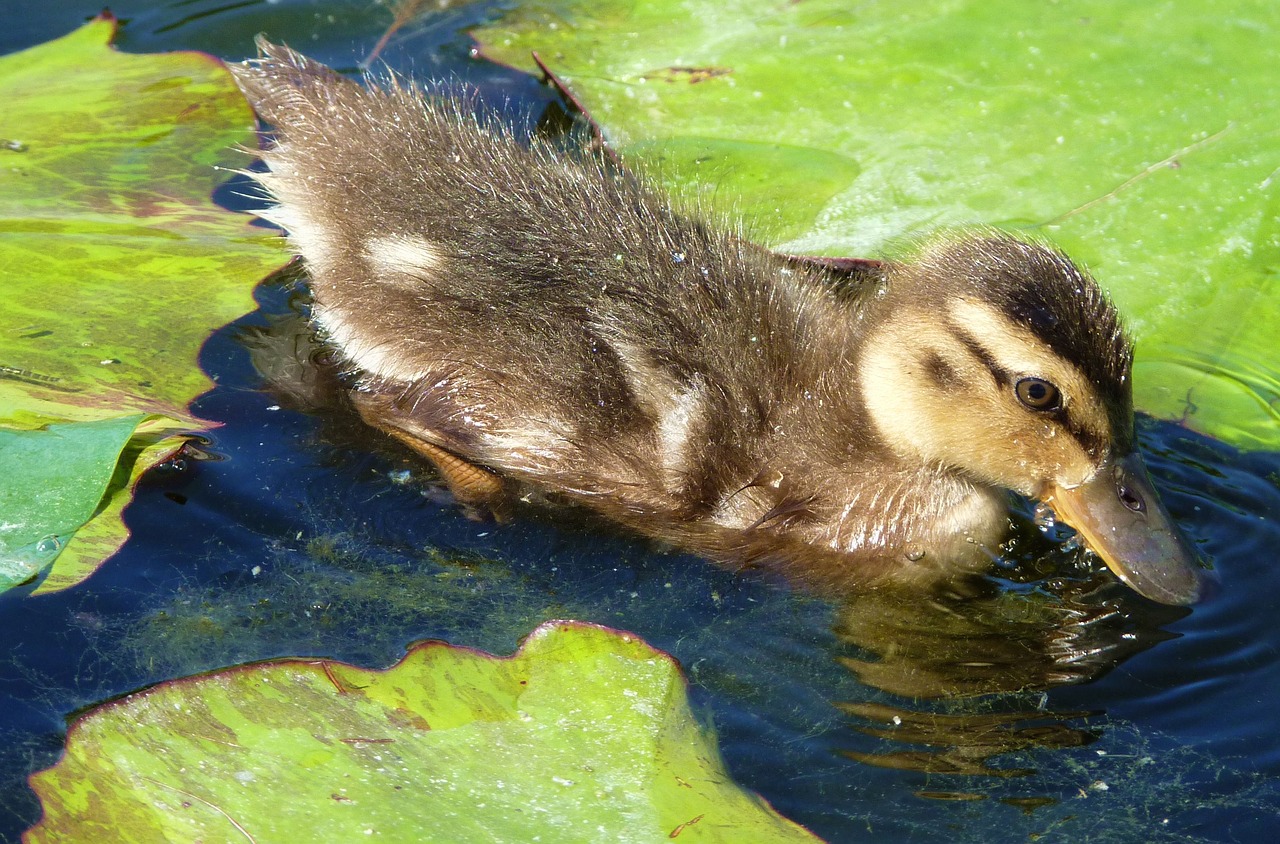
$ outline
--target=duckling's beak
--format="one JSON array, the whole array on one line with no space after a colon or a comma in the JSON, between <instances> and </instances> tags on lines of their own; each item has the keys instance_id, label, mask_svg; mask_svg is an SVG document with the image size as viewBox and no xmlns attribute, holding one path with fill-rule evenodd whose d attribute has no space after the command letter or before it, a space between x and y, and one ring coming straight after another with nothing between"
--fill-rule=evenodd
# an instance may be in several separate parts
<instances>
[{"instance_id":1,"label":"duckling's beak","mask_svg":"<svg viewBox=\"0 0 1280 844\"><path fill-rule=\"evenodd\" d=\"M1140 594L1161 603L1179 605L1192 604L1203 596L1207 581L1201 561L1182 536L1159 500L1140 455L1135 452L1121 459L1109 461L1087 481L1074 487L1053 486L1044 499L1121 580Z\"/></svg>"}]
</instances>

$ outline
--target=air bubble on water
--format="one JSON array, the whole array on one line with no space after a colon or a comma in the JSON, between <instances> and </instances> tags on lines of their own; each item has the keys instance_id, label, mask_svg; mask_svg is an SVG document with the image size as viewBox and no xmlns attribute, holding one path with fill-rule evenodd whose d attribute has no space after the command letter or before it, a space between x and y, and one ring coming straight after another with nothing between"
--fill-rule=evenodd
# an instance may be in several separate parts
<instances>
[{"instance_id":1,"label":"air bubble on water","mask_svg":"<svg viewBox=\"0 0 1280 844\"><path fill-rule=\"evenodd\" d=\"M50 534L34 542L0 552L0 576L12 583L23 583L35 577L52 563L64 546L64 542L56 535Z\"/></svg>"},{"instance_id":2,"label":"air bubble on water","mask_svg":"<svg viewBox=\"0 0 1280 844\"><path fill-rule=\"evenodd\" d=\"M57 536L52 534L43 538L35 543L34 548L37 555L42 556L52 556L58 553L62 547L62 543Z\"/></svg>"},{"instance_id":3,"label":"air bubble on water","mask_svg":"<svg viewBox=\"0 0 1280 844\"><path fill-rule=\"evenodd\" d=\"M1056 527L1056 516L1052 508L1042 502L1037 502L1035 506L1032 518L1033 522L1040 531L1047 534Z\"/></svg>"}]
</instances>

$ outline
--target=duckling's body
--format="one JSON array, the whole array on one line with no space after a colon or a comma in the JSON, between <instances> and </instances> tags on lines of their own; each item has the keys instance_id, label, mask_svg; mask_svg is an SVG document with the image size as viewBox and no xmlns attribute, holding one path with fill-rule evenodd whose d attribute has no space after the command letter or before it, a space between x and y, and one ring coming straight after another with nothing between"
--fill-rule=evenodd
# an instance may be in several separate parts
<instances>
[{"instance_id":1,"label":"duckling's body","mask_svg":"<svg viewBox=\"0 0 1280 844\"><path fill-rule=\"evenodd\" d=\"M591 157L566 156L537 141L524 145L496 125L478 124L457 101L429 101L411 88L364 88L287 49L263 44L264 58L232 68L254 107L280 134L263 156L271 172L256 175L280 205L265 215L287 229L312 278L315 322L356 375L351 397L367 422L391 433L436 463L465 501L501 511L503 499L531 486L585 505L635 528L728 562L770 561L824 582L856 582L884 574L975 565L1007 530L1006 488L1039 498L1084 485L1133 452L1129 349L1110 304L1089 278L1058 252L993 234L941 242L912 263L887 265L855 284L834 269L782 257L673 209L640 181ZM1183 559L1163 597L1186 601L1190 592ZM1033 382L1047 384L1058 402L1034 408L1041 398Z\"/></svg>"}]
</instances>

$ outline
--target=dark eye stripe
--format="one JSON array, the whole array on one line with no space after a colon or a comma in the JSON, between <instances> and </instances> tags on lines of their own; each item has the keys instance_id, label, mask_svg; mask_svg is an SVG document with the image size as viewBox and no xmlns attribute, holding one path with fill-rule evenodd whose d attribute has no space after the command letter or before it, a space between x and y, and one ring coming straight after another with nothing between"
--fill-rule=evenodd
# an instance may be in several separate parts
<instances>
[{"instance_id":1,"label":"dark eye stripe","mask_svg":"<svg viewBox=\"0 0 1280 844\"><path fill-rule=\"evenodd\" d=\"M1059 406L1049 411L1044 411L1044 415L1053 420L1077 442L1085 453L1095 459L1100 457L1110 448L1110 441L1109 437L1087 429L1080 425L1077 421L1068 411L1066 407Z\"/></svg>"},{"instance_id":2,"label":"dark eye stripe","mask_svg":"<svg viewBox=\"0 0 1280 844\"><path fill-rule=\"evenodd\" d=\"M1057 419L1063 427L1080 445L1083 450L1091 457L1097 459L1109 450L1110 438L1085 429L1076 423L1063 409L1058 412L1062 415Z\"/></svg>"},{"instance_id":3,"label":"dark eye stripe","mask_svg":"<svg viewBox=\"0 0 1280 844\"><path fill-rule=\"evenodd\" d=\"M1056 422L1071 436L1078 442L1083 450L1092 457L1098 458L1109 449L1110 441L1108 437L1085 429L1072 418L1065 407L1060 406L1044 413ZM954 334L961 343L990 370L997 385L1007 389L1014 384L1015 374L999 365L992 354L975 339L962 330L955 330Z\"/></svg>"},{"instance_id":4,"label":"dark eye stripe","mask_svg":"<svg viewBox=\"0 0 1280 844\"><path fill-rule=\"evenodd\" d=\"M935 352L929 354L924 361L925 368L934 382L944 388L954 387L960 380L959 376L951 365L946 362L940 355Z\"/></svg>"},{"instance_id":5,"label":"dark eye stripe","mask_svg":"<svg viewBox=\"0 0 1280 844\"><path fill-rule=\"evenodd\" d=\"M990 370L998 386L1007 386L1013 383L1013 373L999 365L992 354L976 340L963 331L956 331L955 335L971 354L978 358Z\"/></svg>"}]
</instances>

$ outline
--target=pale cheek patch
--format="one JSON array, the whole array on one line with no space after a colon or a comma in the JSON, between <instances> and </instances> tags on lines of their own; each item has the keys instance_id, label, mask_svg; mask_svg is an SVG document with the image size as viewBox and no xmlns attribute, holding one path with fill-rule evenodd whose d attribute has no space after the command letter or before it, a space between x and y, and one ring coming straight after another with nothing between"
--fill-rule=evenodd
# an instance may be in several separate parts
<instances>
[{"instance_id":1,"label":"pale cheek patch","mask_svg":"<svg viewBox=\"0 0 1280 844\"><path fill-rule=\"evenodd\" d=\"M923 364L910 350L918 349L947 349L957 345L947 332L932 326L925 315L912 312L904 315L899 323L887 325L869 338L858 365L863 401L880 436L900 454L912 454L926 460L937 458L936 430L928 424L933 420L949 420L955 416L947 408L951 397L932 389ZM947 356L953 363L964 356ZM938 403L940 407L931 410L930 403Z\"/></svg>"}]
</instances>

